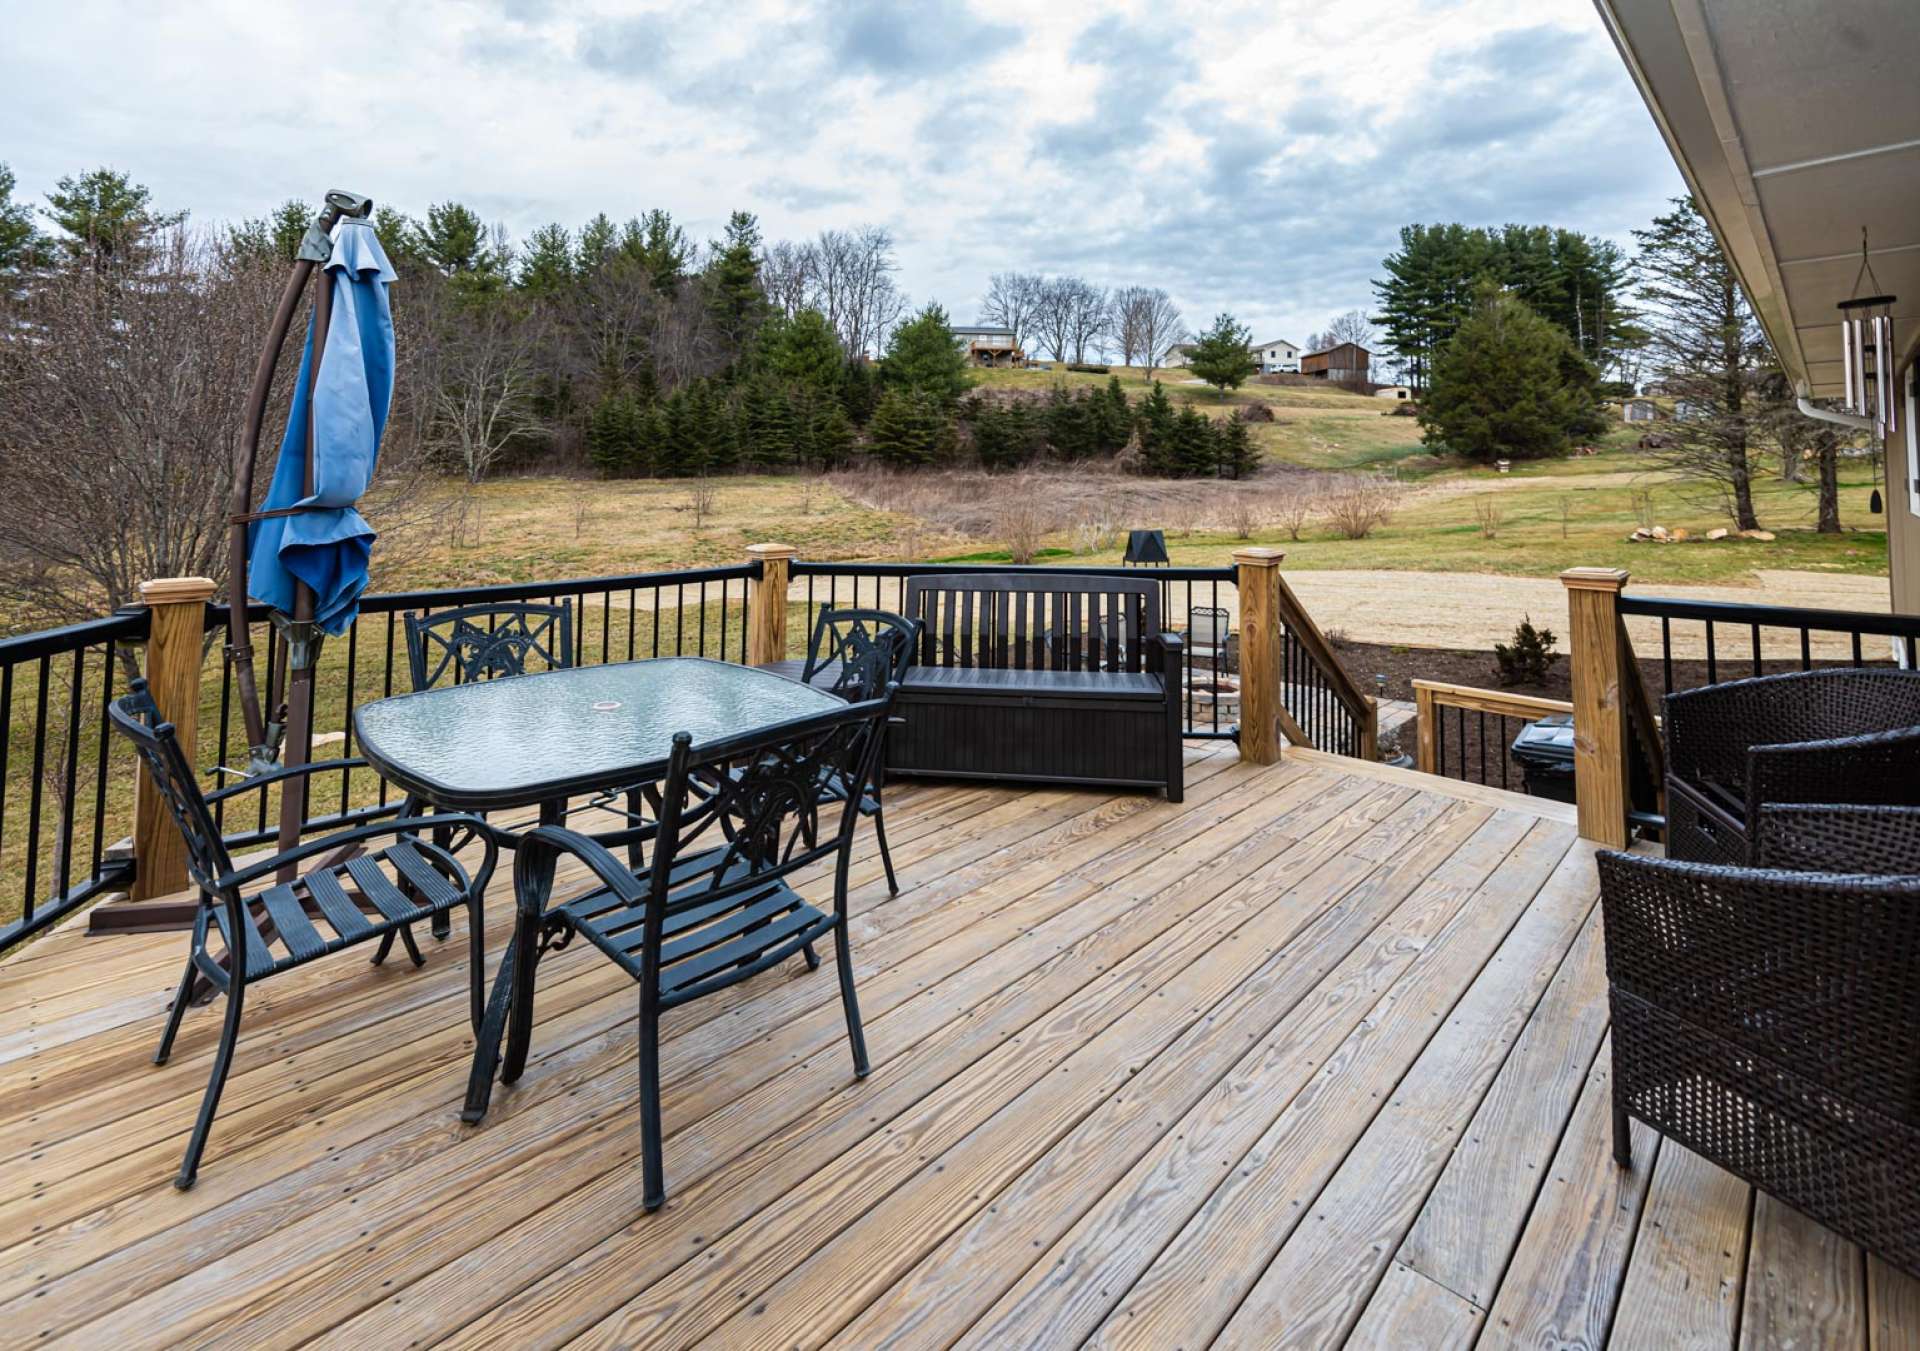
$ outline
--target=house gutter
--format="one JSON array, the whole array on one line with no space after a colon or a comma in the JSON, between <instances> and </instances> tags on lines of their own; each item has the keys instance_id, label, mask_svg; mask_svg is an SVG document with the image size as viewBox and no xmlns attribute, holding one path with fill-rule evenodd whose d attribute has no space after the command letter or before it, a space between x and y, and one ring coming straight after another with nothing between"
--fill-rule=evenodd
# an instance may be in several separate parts
<instances>
[{"instance_id":1,"label":"house gutter","mask_svg":"<svg viewBox=\"0 0 1920 1351\"><path fill-rule=\"evenodd\" d=\"M1806 386L1803 381L1796 388L1796 408L1804 416L1810 419L1832 424L1858 432L1875 432L1876 424L1871 418L1819 408L1812 403L1805 392Z\"/></svg>"}]
</instances>

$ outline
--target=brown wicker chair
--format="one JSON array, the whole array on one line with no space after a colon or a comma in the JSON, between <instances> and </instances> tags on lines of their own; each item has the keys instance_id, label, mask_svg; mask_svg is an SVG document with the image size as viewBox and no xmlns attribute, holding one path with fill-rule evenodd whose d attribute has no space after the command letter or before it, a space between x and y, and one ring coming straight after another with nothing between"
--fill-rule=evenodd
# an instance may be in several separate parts
<instances>
[{"instance_id":1,"label":"brown wicker chair","mask_svg":"<svg viewBox=\"0 0 1920 1351\"><path fill-rule=\"evenodd\" d=\"M1759 809L1754 866L1795 871L1920 875L1920 807L1865 805L1768 804Z\"/></svg>"},{"instance_id":2,"label":"brown wicker chair","mask_svg":"<svg viewBox=\"0 0 1920 1351\"><path fill-rule=\"evenodd\" d=\"M1612 1024L1614 1153L1622 1166L1632 1163L1628 1119L1635 1117L1914 1275L1920 1276L1920 980L1920 876L1814 873L1719 867L1608 852L1599 854ZM1920 850L1920 811L1792 808L1763 817L1761 839L1769 856L1819 859L1863 847L1877 860L1902 864Z\"/></svg>"},{"instance_id":3,"label":"brown wicker chair","mask_svg":"<svg viewBox=\"0 0 1920 1351\"><path fill-rule=\"evenodd\" d=\"M1769 802L1920 805L1920 672L1836 668L1741 680L1668 695L1665 704L1667 780L1667 854L1672 859L1743 866L1754 862L1752 844L1759 806Z\"/></svg>"}]
</instances>

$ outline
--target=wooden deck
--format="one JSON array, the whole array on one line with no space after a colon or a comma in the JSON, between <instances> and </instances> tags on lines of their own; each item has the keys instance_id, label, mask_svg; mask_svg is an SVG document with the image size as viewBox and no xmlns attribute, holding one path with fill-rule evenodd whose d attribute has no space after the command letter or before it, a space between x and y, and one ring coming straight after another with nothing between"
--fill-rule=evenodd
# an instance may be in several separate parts
<instances>
[{"instance_id":1,"label":"wooden deck","mask_svg":"<svg viewBox=\"0 0 1920 1351\"><path fill-rule=\"evenodd\" d=\"M0 1343L15 1345L611 1345L1324 1346L1920 1346L1920 1285L1644 1130L1629 1173L1608 1156L1605 978L1594 869L1566 808L1298 751L1269 771L1241 766L1229 748L1191 750L1186 804L1084 792L895 785L888 817L905 890L889 900L863 830L853 944L875 1073L854 1082L832 973L792 965L672 1015L664 1055L669 1208L641 1213L631 984L582 944L543 964L534 1062L478 1129L457 1121L469 1054L462 944L432 948L424 971L344 955L259 987L198 1187L170 1187L217 1032L214 1009L191 1012L169 1067L147 1063L185 944L180 934L93 938L63 931L0 968ZM494 894L496 956L509 908L504 884Z\"/></svg>"}]
</instances>

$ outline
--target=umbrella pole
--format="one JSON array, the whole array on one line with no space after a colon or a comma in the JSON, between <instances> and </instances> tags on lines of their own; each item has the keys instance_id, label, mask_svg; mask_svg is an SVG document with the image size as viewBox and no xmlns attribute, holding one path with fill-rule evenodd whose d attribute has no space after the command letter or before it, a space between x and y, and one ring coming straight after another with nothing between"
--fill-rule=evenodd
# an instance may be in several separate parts
<instances>
[{"instance_id":1,"label":"umbrella pole","mask_svg":"<svg viewBox=\"0 0 1920 1351\"><path fill-rule=\"evenodd\" d=\"M289 768L307 765L310 759L315 671L322 637L314 623L316 596L307 583L296 581L293 613L286 629L288 691L283 762ZM332 289L324 275L314 294L314 341L309 373L308 423L302 496L311 496L316 490L315 443L316 391L331 319ZM283 852L298 844L306 816L307 779L288 779L282 793L278 849Z\"/></svg>"}]
</instances>

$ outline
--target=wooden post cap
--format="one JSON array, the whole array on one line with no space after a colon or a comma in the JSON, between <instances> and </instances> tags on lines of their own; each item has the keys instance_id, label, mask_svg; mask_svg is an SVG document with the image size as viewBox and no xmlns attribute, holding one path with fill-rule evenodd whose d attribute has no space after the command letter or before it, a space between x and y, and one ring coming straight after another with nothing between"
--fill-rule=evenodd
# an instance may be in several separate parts
<instances>
[{"instance_id":1,"label":"wooden post cap","mask_svg":"<svg viewBox=\"0 0 1920 1351\"><path fill-rule=\"evenodd\" d=\"M793 558L797 552L794 546L778 543L761 543L748 546L746 552L752 558L762 560Z\"/></svg>"},{"instance_id":2,"label":"wooden post cap","mask_svg":"<svg viewBox=\"0 0 1920 1351\"><path fill-rule=\"evenodd\" d=\"M1599 567L1575 567L1563 571L1560 576L1563 586L1570 590L1596 590L1618 592L1622 590L1629 579L1629 573L1623 569Z\"/></svg>"},{"instance_id":3,"label":"wooden post cap","mask_svg":"<svg viewBox=\"0 0 1920 1351\"><path fill-rule=\"evenodd\" d=\"M147 606L203 602L211 598L216 589L215 581L204 577L183 577L150 580L140 583L140 601Z\"/></svg>"},{"instance_id":4,"label":"wooden post cap","mask_svg":"<svg viewBox=\"0 0 1920 1351\"><path fill-rule=\"evenodd\" d=\"M1232 561L1237 565L1259 567L1278 567L1286 555L1283 550L1255 546L1236 550L1232 556Z\"/></svg>"}]
</instances>

